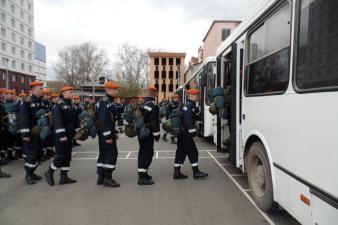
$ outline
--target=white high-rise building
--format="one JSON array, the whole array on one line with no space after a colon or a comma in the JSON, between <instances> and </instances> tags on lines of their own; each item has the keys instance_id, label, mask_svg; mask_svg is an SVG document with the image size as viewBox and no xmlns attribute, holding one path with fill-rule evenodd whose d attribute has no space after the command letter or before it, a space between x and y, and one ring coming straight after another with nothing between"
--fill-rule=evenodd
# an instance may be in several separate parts
<instances>
[{"instance_id":1,"label":"white high-rise building","mask_svg":"<svg viewBox=\"0 0 338 225\"><path fill-rule=\"evenodd\" d=\"M28 83L35 78L34 64L35 64L34 20L34 4L33 0L0 0L0 88L6 85L7 72L8 70L9 78L8 83L10 89L17 89L17 92L27 91Z\"/></svg>"}]
</instances>

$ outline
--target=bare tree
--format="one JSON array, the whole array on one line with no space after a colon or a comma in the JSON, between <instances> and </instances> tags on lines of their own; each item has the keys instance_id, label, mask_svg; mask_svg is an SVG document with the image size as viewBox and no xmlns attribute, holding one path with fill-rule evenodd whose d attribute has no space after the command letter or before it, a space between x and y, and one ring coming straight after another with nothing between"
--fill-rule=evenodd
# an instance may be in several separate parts
<instances>
[{"instance_id":1,"label":"bare tree","mask_svg":"<svg viewBox=\"0 0 338 225\"><path fill-rule=\"evenodd\" d=\"M116 61L114 64L112 73L114 77L110 77L110 78L117 81L122 84L124 91L129 94L133 93L133 95L140 93L142 88L149 83L149 70L148 51L141 49L135 45L132 45L128 43L125 43L120 46L117 54L116 55Z\"/></svg>"},{"instance_id":2,"label":"bare tree","mask_svg":"<svg viewBox=\"0 0 338 225\"><path fill-rule=\"evenodd\" d=\"M55 63L54 69L58 76L58 80L62 81L70 85L75 86L79 86L84 83L92 80L96 80L98 77L107 75L107 66L109 62L108 58L104 50L100 49L96 45L88 42L78 45L70 46L63 50L59 53L59 57L56 64Z\"/></svg>"}]
</instances>

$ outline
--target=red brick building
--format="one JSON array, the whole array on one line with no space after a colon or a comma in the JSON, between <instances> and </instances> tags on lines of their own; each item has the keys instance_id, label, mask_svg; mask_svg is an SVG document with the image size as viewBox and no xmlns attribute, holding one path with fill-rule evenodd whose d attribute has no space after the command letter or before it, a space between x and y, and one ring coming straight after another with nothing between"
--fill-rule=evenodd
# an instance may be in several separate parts
<instances>
[{"instance_id":1,"label":"red brick building","mask_svg":"<svg viewBox=\"0 0 338 225\"><path fill-rule=\"evenodd\" d=\"M23 74L16 72L8 71L8 76L9 80L8 85L9 83L9 89L15 90L16 92L17 93L28 92L29 88L29 83L35 80L35 76L24 74ZM6 83L7 71L2 69L0 69L0 88L6 88Z\"/></svg>"}]
</instances>

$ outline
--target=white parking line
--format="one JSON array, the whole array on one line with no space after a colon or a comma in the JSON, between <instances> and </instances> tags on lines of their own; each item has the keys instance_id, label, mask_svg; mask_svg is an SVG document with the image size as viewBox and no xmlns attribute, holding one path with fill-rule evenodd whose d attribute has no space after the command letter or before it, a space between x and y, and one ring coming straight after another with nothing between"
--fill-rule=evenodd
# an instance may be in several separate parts
<instances>
[{"instance_id":1,"label":"white parking line","mask_svg":"<svg viewBox=\"0 0 338 225\"><path fill-rule=\"evenodd\" d=\"M160 158L159 157L159 151L156 151L156 159Z\"/></svg>"},{"instance_id":2,"label":"white parking line","mask_svg":"<svg viewBox=\"0 0 338 225\"><path fill-rule=\"evenodd\" d=\"M130 159L129 158L131 154L131 152L128 152L127 157L126 155L126 159Z\"/></svg>"},{"instance_id":3,"label":"white parking line","mask_svg":"<svg viewBox=\"0 0 338 225\"><path fill-rule=\"evenodd\" d=\"M217 160L209 151L207 151L210 156L214 161L223 171L228 177L238 188L250 202L258 211L265 219L270 225L275 225L273 221L268 217L268 215L258 208L258 207L250 196L240 185L232 176Z\"/></svg>"},{"instance_id":4,"label":"white parking line","mask_svg":"<svg viewBox=\"0 0 338 225\"><path fill-rule=\"evenodd\" d=\"M98 153L98 151L77 151L79 152L73 152L77 154L77 153L84 154L89 154ZM176 152L176 150L160 150L157 152L167 152L165 153L172 152ZM197 150L200 152L215 152L218 150ZM134 153L132 152L140 152L138 151L118 151L122 153L124 152L128 153L130 152ZM223 158L225 157L219 156L215 157L218 158Z\"/></svg>"}]
</instances>

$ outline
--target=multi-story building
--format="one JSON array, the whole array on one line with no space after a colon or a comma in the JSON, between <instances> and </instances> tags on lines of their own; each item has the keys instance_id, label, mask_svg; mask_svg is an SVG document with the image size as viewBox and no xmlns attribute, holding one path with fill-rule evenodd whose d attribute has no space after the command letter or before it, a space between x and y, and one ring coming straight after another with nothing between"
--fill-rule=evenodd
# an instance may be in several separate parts
<instances>
[{"instance_id":1,"label":"multi-story building","mask_svg":"<svg viewBox=\"0 0 338 225\"><path fill-rule=\"evenodd\" d=\"M230 34L241 22L242 21L222 20L215 20L211 25L209 29L203 39L203 44L199 47L198 52L198 57L192 57L189 63L189 66L187 70L184 75L185 77L185 81L189 79L194 72L194 67L198 66L201 63L207 58L210 57L215 56L218 48L221 44Z\"/></svg>"},{"instance_id":2,"label":"multi-story building","mask_svg":"<svg viewBox=\"0 0 338 225\"><path fill-rule=\"evenodd\" d=\"M0 0L0 87L6 87L10 89L15 89L19 93L24 91L28 91L28 83L35 79L34 64L35 54L34 31L34 5L33 0Z\"/></svg>"},{"instance_id":3,"label":"multi-story building","mask_svg":"<svg viewBox=\"0 0 338 225\"><path fill-rule=\"evenodd\" d=\"M169 98L176 90L180 85L184 83L184 66L186 53L180 53L158 52L149 52L150 64L150 84L156 87L159 91L158 97L160 101L164 98Z\"/></svg>"},{"instance_id":4,"label":"multi-story building","mask_svg":"<svg viewBox=\"0 0 338 225\"><path fill-rule=\"evenodd\" d=\"M43 81L46 81L47 79L46 59L46 47L43 45L37 42L35 42L35 67L34 67L36 79Z\"/></svg>"}]
</instances>

